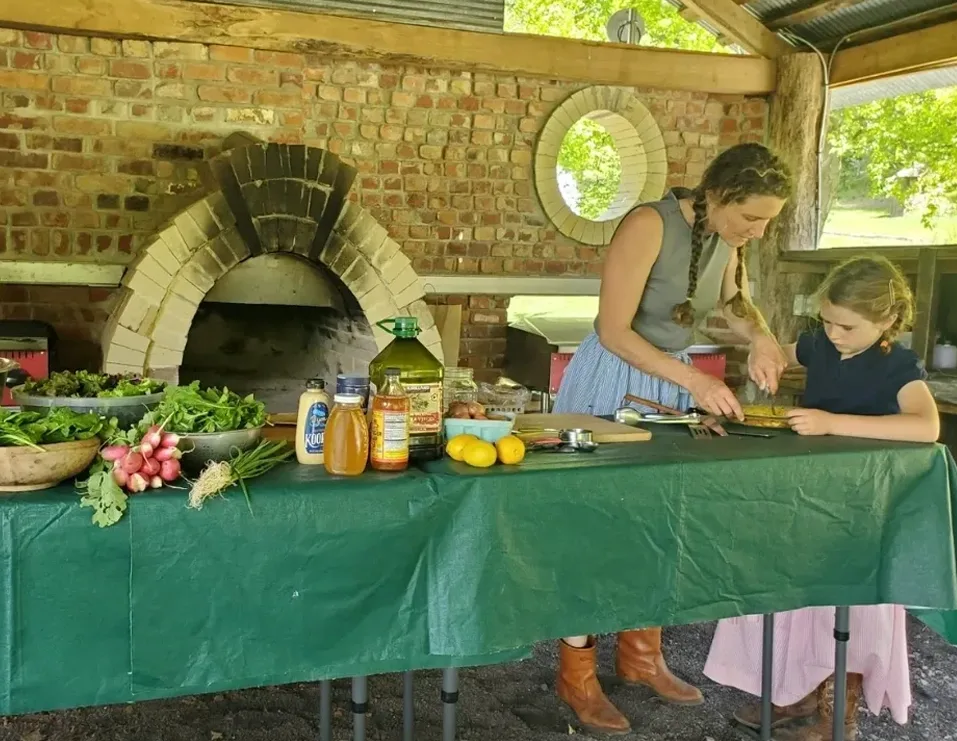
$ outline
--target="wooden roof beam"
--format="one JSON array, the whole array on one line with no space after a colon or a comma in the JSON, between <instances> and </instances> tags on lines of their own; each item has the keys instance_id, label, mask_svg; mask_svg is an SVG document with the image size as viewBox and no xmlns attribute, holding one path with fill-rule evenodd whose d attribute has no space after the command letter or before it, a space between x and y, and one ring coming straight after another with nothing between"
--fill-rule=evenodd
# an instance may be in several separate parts
<instances>
[{"instance_id":1,"label":"wooden roof beam","mask_svg":"<svg viewBox=\"0 0 957 741\"><path fill-rule=\"evenodd\" d=\"M772 31L790 27L812 21L823 16L839 10L845 9L864 2L864 0L817 0L801 10L791 12L773 19L765 24Z\"/></svg>"},{"instance_id":2,"label":"wooden roof beam","mask_svg":"<svg viewBox=\"0 0 957 741\"><path fill-rule=\"evenodd\" d=\"M374 62L485 71L603 84L676 89L700 92L765 95L774 90L776 67L770 60L738 55L701 53L526 35L473 32L298 11L175 0L85 0L76 3L59 0L30 0L26 2L0 3L0 25L78 35L171 40L323 55Z\"/></svg>"},{"instance_id":3,"label":"wooden roof beam","mask_svg":"<svg viewBox=\"0 0 957 741\"><path fill-rule=\"evenodd\" d=\"M731 39L747 51L762 57L774 58L797 50L767 28L754 16L733 0L681 0L684 7L697 14L718 30L721 35Z\"/></svg>"},{"instance_id":4,"label":"wooden roof beam","mask_svg":"<svg viewBox=\"0 0 957 741\"><path fill-rule=\"evenodd\" d=\"M832 86L840 86L922 70L953 65L957 64L957 20L838 51L834 56L830 81Z\"/></svg>"}]
</instances>

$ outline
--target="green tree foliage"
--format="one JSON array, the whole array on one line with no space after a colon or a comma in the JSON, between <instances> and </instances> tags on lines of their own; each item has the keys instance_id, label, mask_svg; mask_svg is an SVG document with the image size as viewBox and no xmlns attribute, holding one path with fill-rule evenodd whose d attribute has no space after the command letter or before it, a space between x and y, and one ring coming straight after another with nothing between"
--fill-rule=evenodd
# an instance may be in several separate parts
<instances>
[{"instance_id":1,"label":"green tree foliage","mask_svg":"<svg viewBox=\"0 0 957 741\"><path fill-rule=\"evenodd\" d=\"M506 0L505 31L599 41L607 41L606 22L616 11L626 8L635 8L646 24L646 36L640 41L643 46L710 52L727 51L714 36L698 25L680 18L674 6L661 0ZM574 179L577 201L569 204L578 215L595 220L602 215L615 198L621 178L621 161L612 137L601 125L590 119L582 119L567 133L560 150L558 164L560 171Z\"/></svg>"},{"instance_id":2,"label":"green tree foliage","mask_svg":"<svg viewBox=\"0 0 957 741\"><path fill-rule=\"evenodd\" d=\"M717 41L716 37L697 24L688 22L679 16L674 6L661 0L506 0L505 17L505 31L601 41L607 41L605 27L608 20L616 11L626 8L635 8L645 21L648 36L640 42L647 46L699 51L726 51Z\"/></svg>"},{"instance_id":3,"label":"green tree foliage","mask_svg":"<svg viewBox=\"0 0 957 741\"><path fill-rule=\"evenodd\" d=\"M957 209L957 87L940 90L911 94L839 110L831 114L828 138L831 151L841 159L841 176L838 195L848 197L864 195L893 197L904 203L912 202L922 209L925 225L929 227L940 214Z\"/></svg>"},{"instance_id":4,"label":"green tree foliage","mask_svg":"<svg viewBox=\"0 0 957 741\"><path fill-rule=\"evenodd\" d=\"M558 156L559 171L566 173L573 179L576 192L569 205L576 214L591 220L599 220L616 197L621 178L621 161L618 150L612 137L605 128L595 121L586 117L579 120L565 135Z\"/></svg>"}]
</instances>

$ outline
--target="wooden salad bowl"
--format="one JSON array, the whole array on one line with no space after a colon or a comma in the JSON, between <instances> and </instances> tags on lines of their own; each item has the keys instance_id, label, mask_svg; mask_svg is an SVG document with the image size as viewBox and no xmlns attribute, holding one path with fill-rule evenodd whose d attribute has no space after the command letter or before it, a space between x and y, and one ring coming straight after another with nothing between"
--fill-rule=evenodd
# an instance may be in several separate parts
<instances>
[{"instance_id":1,"label":"wooden salad bowl","mask_svg":"<svg viewBox=\"0 0 957 741\"><path fill-rule=\"evenodd\" d=\"M85 440L43 445L39 446L41 450L27 446L0 446L0 492L19 492L40 490L53 487L68 479L76 476L85 470L93 461L101 444L98 437Z\"/></svg>"}]
</instances>

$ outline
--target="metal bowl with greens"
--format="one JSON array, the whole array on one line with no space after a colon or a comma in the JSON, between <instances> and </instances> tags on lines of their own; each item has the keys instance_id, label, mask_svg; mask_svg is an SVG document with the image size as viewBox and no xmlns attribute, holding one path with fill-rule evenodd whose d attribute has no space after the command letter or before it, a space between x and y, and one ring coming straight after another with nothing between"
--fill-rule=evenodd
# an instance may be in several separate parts
<instances>
[{"instance_id":1,"label":"metal bowl with greens","mask_svg":"<svg viewBox=\"0 0 957 741\"><path fill-rule=\"evenodd\" d=\"M84 371L61 371L51 373L47 379L32 379L18 388L20 394L32 397L77 398L118 398L151 395L162 392L167 384L162 381L129 374L109 374Z\"/></svg>"},{"instance_id":2,"label":"metal bowl with greens","mask_svg":"<svg viewBox=\"0 0 957 741\"><path fill-rule=\"evenodd\" d=\"M166 385L163 381L131 375L116 375L83 371L63 371L53 373L46 379L34 379L11 390L14 402L26 411L46 412L53 408L67 408L79 413L90 412L108 417L116 417L121 427L127 427L134 424L147 412L160 402Z\"/></svg>"},{"instance_id":3,"label":"metal bowl with greens","mask_svg":"<svg viewBox=\"0 0 957 741\"><path fill-rule=\"evenodd\" d=\"M267 420L265 405L251 395L240 396L227 388L202 387L198 381L187 385L168 388L160 404L140 421L139 428L157 424L164 425L164 431L180 435L180 447L184 454L183 465L186 470L196 472L208 461L228 460L235 451L243 451L257 445Z\"/></svg>"}]
</instances>

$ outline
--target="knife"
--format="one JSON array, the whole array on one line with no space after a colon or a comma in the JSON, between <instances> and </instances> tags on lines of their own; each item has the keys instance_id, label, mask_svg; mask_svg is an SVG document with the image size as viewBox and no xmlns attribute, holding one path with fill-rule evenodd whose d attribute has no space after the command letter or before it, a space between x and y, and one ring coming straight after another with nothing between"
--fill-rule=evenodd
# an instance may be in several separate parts
<instances>
[{"instance_id":1,"label":"knife","mask_svg":"<svg viewBox=\"0 0 957 741\"><path fill-rule=\"evenodd\" d=\"M746 401L750 404L756 404L763 403L770 406L772 414L776 416L776 395L771 394L768 390L761 390L752 379L748 379L743 394Z\"/></svg>"}]
</instances>

